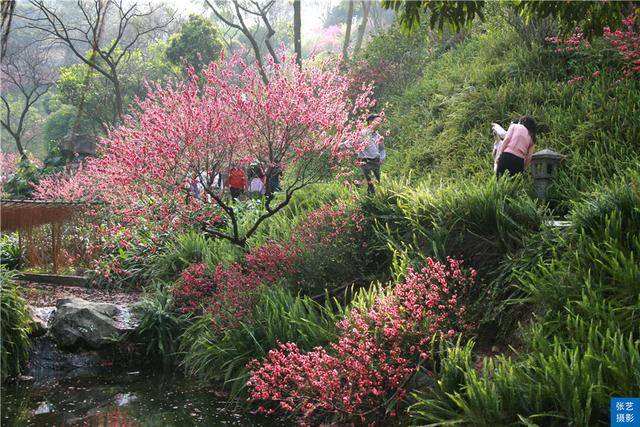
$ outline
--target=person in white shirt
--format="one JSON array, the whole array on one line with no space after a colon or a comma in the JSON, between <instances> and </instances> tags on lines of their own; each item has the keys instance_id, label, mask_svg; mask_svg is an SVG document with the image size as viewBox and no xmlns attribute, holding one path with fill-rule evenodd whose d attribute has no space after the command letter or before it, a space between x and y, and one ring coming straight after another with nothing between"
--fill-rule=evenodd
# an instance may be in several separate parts
<instances>
[{"instance_id":1,"label":"person in white shirt","mask_svg":"<svg viewBox=\"0 0 640 427\"><path fill-rule=\"evenodd\" d=\"M368 193L373 194L375 191L372 178L374 176L378 183L380 183L380 167L386 158L386 150L383 138L376 130L380 123L379 115L374 114L367 116L367 121L368 127L362 131L361 137L367 142L363 150L358 153L359 160L363 163L361 167L367 181Z\"/></svg>"},{"instance_id":2,"label":"person in white shirt","mask_svg":"<svg viewBox=\"0 0 640 427\"><path fill-rule=\"evenodd\" d=\"M250 176L251 178L249 184L248 193L251 198L258 199L265 195L266 189L263 178L263 173L258 165L253 165L250 171Z\"/></svg>"}]
</instances>

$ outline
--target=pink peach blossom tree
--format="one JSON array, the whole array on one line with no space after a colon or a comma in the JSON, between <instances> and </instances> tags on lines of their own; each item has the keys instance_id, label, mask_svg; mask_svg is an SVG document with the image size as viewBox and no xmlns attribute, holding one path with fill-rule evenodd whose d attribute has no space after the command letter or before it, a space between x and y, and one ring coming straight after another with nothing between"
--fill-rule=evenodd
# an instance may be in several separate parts
<instances>
[{"instance_id":1,"label":"pink peach blossom tree","mask_svg":"<svg viewBox=\"0 0 640 427\"><path fill-rule=\"evenodd\" d=\"M199 74L190 69L189 80L173 88L149 83L147 98L137 101L122 125L101 140L99 157L89 159L82 169L67 179L53 178L44 180L36 190L36 196L43 198L78 198L78 188L85 188L84 198L103 200L117 215L133 219L160 212L168 222L197 211L203 229L212 235L243 246L263 222L284 208L297 191L323 178L329 167L336 167L351 159L361 143L359 136L367 110L375 105L370 86L362 84L358 93L353 95L351 78L340 72L337 62L308 59L300 69L293 58L280 52L280 62L271 61L265 68L268 80L264 81L257 64L245 64L239 55L213 62ZM256 164L269 179L283 170L285 176L280 195L266 195L263 207L253 223L241 230L236 204L229 202L221 193L213 177L228 171L231 165ZM195 182L204 190L204 200L189 198L189 183ZM211 223L226 216L227 227L212 227Z\"/></svg>"}]
</instances>

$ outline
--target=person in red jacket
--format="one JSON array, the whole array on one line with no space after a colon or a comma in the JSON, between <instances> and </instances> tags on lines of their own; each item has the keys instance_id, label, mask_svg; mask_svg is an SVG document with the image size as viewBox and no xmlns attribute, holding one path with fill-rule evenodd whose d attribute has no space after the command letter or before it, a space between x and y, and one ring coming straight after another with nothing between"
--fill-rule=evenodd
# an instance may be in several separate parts
<instances>
[{"instance_id":1,"label":"person in red jacket","mask_svg":"<svg viewBox=\"0 0 640 427\"><path fill-rule=\"evenodd\" d=\"M245 171L241 168L235 165L230 168L228 181L231 197L234 199L238 199L244 192L247 185L247 179Z\"/></svg>"}]
</instances>

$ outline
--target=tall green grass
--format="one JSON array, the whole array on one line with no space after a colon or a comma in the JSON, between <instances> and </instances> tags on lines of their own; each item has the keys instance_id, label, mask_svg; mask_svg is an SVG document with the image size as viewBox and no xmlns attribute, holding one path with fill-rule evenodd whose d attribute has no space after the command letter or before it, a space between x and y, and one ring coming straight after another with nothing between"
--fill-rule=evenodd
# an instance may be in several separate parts
<instances>
[{"instance_id":1,"label":"tall green grass","mask_svg":"<svg viewBox=\"0 0 640 427\"><path fill-rule=\"evenodd\" d=\"M219 263L227 264L241 258L242 249L225 240L210 238L201 232L190 230L171 239L158 253L148 258L146 268L146 275L149 279L170 280L175 280L185 268L194 263L204 263L214 266Z\"/></svg>"},{"instance_id":2,"label":"tall green grass","mask_svg":"<svg viewBox=\"0 0 640 427\"><path fill-rule=\"evenodd\" d=\"M433 256L442 259L447 256L462 257L468 264L487 276L491 276L499 262L508 254L512 254L521 249L525 238L539 230L542 224L544 211L527 193L528 185L522 180L502 180L488 179L483 181L461 181L455 184L435 185L428 181L412 186L405 185L385 187L367 209L377 226L379 243L404 251L410 250L418 257Z\"/></svg>"},{"instance_id":3,"label":"tall green grass","mask_svg":"<svg viewBox=\"0 0 640 427\"><path fill-rule=\"evenodd\" d=\"M524 343L513 357L483 358L481 370L477 370L471 358L472 342L447 349L436 371L437 386L418 395L410 412L416 423L435 425L463 424L484 425L588 425L607 424L609 417L609 397L632 396L640 393L640 300L640 272L637 259L640 243L638 232L640 225L640 195L637 190L638 171L631 170L608 185L596 189L574 205L571 217L573 224L568 230L555 235L547 253L536 258L538 263L528 271L519 270L517 277L523 297L519 302L528 305L533 313L531 326L522 325Z\"/></svg>"},{"instance_id":4,"label":"tall green grass","mask_svg":"<svg viewBox=\"0 0 640 427\"><path fill-rule=\"evenodd\" d=\"M618 76L601 69L602 75L569 86L565 82L575 75L589 75L599 67L595 57L610 55L601 44L594 43L593 56L569 58L555 52L555 46L534 45L529 48L501 13L497 13L454 48L427 60L421 77L401 95L379 100L386 106L390 136L386 139L390 154L384 169L390 176L401 177L412 171L415 181L428 174L448 182L473 177L482 179L492 174L491 150L493 142L489 127L492 122L508 123L512 117L525 114L534 116L541 127L536 142L537 149L550 148L568 156L563 163L553 191L553 204L561 213L568 209L568 201L577 197L583 191L593 188L594 183L602 183L640 160L640 79L627 79L617 83Z\"/></svg>"},{"instance_id":5,"label":"tall green grass","mask_svg":"<svg viewBox=\"0 0 640 427\"><path fill-rule=\"evenodd\" d=\"M194 376L204 381L220 382L234 395L242 393L248 380L249 368L247 364L254 359L266 357L270 349L276 348L279 342L284 343L290 341L297 343L300 348L308 350L332 340L336 336L335 321L339 312L329 303L323 306L306 296L297 296L284 288L270 288L264 290L256 305L251 319L239 320L236 326L217 333L212 329L212 318L205 316L195 321L185 332L181 339L181 350L183 354L183 366L187 374Z\"/></svg>"},{"instance_id":6,"label":"tall green grass","mask_svg":"<svg viewBox=\"0 0 640 427\"><path fill-rule=\"evenodd\" d=\"M520 286L528 295L528 302L555 312L571 312L590 319L615 320L622 330L640 332L640 294L637 287L640 282L640 265L638 261L640 250L640 174L637 170L631 170L608 185L596 189L575 204L571 214L572 226L558 241L552 257L521 277Z\"/></svg>"},{"instance_id":7,"label":"tall green grass","mask_svg":"<svg viewBox=\"0 0 640 427\"><path fill-rule=\"evenodd\" d=\"M0 378L2 382L11 377L19 374L22 367L28 360L29 351L31 344L29 337L31 326L31 319L27 311L26 304L20 294L17 286L13 279L13 274L0 265Z\"/></svg>"},{"instance_id":8,"label":"tall green grass","mask_svg":"<svg viewBox=\"0 0 640 427\"><path fill-rule=\"evenodd\" d=\"M455 424L484 426L497 425L503 426L514 425L544 426L553 425L586 425L607 424L609 417L609 397L636 395L640 389L640 371L636 368L640 362L640 341L631 335L577 319L568 318L567 323L577 323L583 335L579 345L569 345L561 340L538 339L537 345L516 359L502 357L484 358L480 369L476 371L472 357L473 343L459 344L445 351L435 373L437 384L432 390L414 395L416 401L409 410L416 425L451 425Z\"/></svg>"},{"instance_id":9,"label":"tall green grass","mask_svg":"<svg viewBox=\"0 0 640 427\"><path fill-rule=\"evenodd\" d=\"M139 323L134 333L135 340L142 348L148 360L161 365L166 368L176 365L180 356L178 351L182 334L188 326L188 316L180 315L177 311L171 294L165 286L159 284L134 308L139 319Z\"/></svg>"}]
</instances>

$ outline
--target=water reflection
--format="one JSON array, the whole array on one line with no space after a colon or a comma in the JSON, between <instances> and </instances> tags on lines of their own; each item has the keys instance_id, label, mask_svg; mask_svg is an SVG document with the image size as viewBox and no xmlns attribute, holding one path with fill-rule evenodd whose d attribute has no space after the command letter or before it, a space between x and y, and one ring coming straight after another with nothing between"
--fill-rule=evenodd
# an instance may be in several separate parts
<instances>
[{"instance_id":1,"label":"water reflection","mask_svg":"<svg viewBox=\"0 0 640 427\"><path fill-rule=\"evenodd\" d=\"M154 426L254 426L267 425L263 419L235 412L226 407L223 401L216 397L217 389L202 386L178 376L163 376L136 372L128 374L123 373L97 377L68 379L49 384L37 385L16 384L2 388L2 426L79 426L102 427Z\"/></svg>"}]
</instances>

